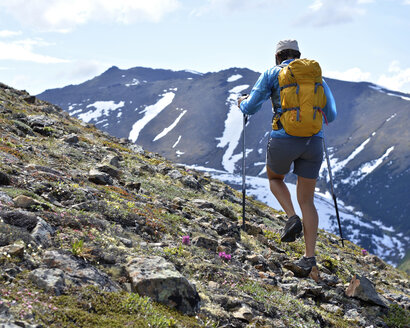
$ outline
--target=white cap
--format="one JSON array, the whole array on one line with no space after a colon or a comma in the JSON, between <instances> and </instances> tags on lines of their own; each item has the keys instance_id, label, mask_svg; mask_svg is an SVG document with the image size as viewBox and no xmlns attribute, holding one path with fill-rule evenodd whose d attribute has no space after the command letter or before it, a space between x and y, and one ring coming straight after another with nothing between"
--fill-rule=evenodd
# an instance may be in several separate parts
<instances>
[{"instance_id":1,"label":"white cap","mask_svg":"<svg viewBox=\"0 0 410 328\"><path fill-rule=\"evenodd\" d=\"M276 54L281 51L284 50L289 49L299 51L299 49L298 44L296 40L286 39L288 40L282 40L278 42L276 49Z\"/></svg>"}]
</instances>

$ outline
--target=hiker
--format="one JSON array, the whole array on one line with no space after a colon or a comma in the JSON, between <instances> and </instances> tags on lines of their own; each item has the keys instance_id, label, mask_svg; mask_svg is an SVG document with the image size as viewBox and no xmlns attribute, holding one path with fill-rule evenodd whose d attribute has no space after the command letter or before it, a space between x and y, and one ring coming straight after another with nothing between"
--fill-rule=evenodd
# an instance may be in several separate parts
<instances>
[{"instance_id":1,"label":"hiker","mask_svg":"<svg viewBox=\"0 0 410 328\"><path fill-rule=\"evenodd\" d=\"M305 244L305 255L293 264L303 271L302 276L308 276L312 269L316 264L315 253L318 225L318 214L314 204L314 194L316 183L323 158L322 132L322 121L331 122L336 118L336 105L331 91L321 76L321 70L317 63L313 66L309 60L301 59L297 40L283 40L278 42L275 56L277 65L263 72L252 89L251 94L238 98L238 105L242 112L247 115L255 114L261 108L263 103L271 97L273 107L274 117L267 149L266 169L271 191L286 213L288 218L281 235L281 242L294 242L302 233L302 223L300 218L295 212L290 193L284 181L285 176L290 170L290 165L294 164L293 173L297 175L297 199L302 213ZM303 73L305 69L310 69L309 74L301 76L308 79L310 86L301 80L299 71ZM310 100L309 115L303 113ZM317 81L312 81L312 71L316 77ZM299 99L304 99L303 106Z\"/></svg>"}]
</instances>

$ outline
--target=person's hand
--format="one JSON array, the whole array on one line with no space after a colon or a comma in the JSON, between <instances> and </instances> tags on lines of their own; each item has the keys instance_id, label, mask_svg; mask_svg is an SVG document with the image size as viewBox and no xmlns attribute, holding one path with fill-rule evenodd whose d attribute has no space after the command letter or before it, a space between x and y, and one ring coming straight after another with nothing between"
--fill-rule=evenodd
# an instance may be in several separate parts
<instances>
[{"instance_id":1,"label":"person's hand","mask_svg":"<svg viewBox=\"0 0 410 328\"><path fill-rule=\"evenodd\" d=\"M238 107L240 107L240 105L243 100L248 98L250 96L248 95L243 95L245 96L240 96L238 99Z\"/></svg>"}]
</instances>

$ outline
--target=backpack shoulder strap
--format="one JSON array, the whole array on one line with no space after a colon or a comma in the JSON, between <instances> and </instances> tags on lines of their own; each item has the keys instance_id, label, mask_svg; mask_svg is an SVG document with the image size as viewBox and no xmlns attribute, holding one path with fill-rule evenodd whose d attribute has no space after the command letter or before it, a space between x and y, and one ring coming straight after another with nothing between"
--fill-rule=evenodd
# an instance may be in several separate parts
<instances>
[{"instance_id":1,"label":"backpack shoulder strap","mask_svg":"<svg viewBox=\"0 0 410 328\"><path fill-rule=\"evenodd\" d=\"M274 102L273 96L275 91L272 86L271 92L271 96L270 96L272 104L272 106L274 113L276 113L277 107ZM282 64L277 65L274 67L279 67L281 71L284 67L288 66L288 64L286 64L282 63Z\"/></svg>"}]
</instances>

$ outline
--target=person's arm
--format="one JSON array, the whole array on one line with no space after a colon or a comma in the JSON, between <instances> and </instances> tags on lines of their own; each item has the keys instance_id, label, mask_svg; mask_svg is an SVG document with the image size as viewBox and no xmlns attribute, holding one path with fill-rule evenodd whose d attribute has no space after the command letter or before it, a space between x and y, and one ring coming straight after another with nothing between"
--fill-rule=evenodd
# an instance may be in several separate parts
<instances>
[{"instance_id":1,"label":"person's arm","mask_svg":"<svg viewBox=\"0 0 410 328\"><path fill-rule=\"evenodd\" d=\"M331 91L324 79L322 82L324 89L325 95L327 99L326 105L323 110L326 116L328 122L331 122L335 120L337 115L336 105L335 100Z\"/></svg>"},{"instance_id":2,"label":"person's arm","mask_svg":"<svg viewBox=\"0 0 410 328\"><path fill-rule=\"evenodd\" d=\"M265 73L261 74L259 78L252 89L251 94L247 97L243 97L239 98L238 105L243 113L250 115L255 114L261 108L263 103L268 100L271 94L271 89L269 86L269 75L267 70Z\"/></svg>"}]
</instances>

